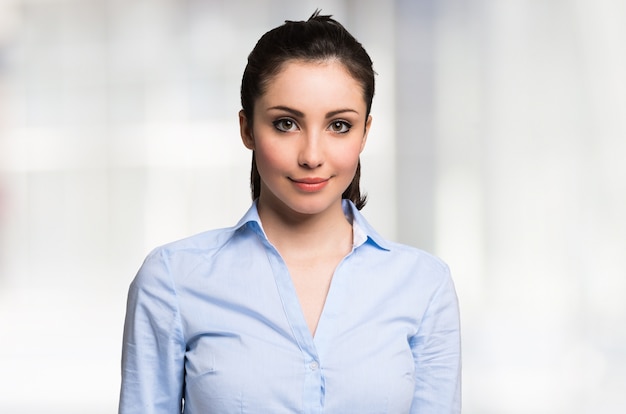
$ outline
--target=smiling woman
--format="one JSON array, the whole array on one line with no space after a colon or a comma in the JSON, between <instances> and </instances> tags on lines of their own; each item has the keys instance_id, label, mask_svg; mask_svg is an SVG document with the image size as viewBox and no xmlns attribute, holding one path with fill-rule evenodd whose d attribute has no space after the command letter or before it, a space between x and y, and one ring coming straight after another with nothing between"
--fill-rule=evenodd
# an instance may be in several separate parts
<instances>
[{"instance_id":1,"label":"smiling woman","mask_svg":"<svg viewBox=\"0 0 626 414\"><path fill-rule=\"evenodd\" d=\"M240 111L241 133L245 146L253 150L260 178L259 211L264 222L264 215L274 212L281 216L329 214L339 222L345 222L340 206L343 193L354 178L360 154L364 147L372 117L366 114L366 105L362 97L361 87L340 62L333 60L313 63L297 60L284 63L280 72L272 77L271 83L264 94L255 101L254 122L249 122L244 111Z\"/></svg>"},{"instance_id":2,"label":"smiling woman","mask_svg":"<svg viewBox=\"0 0 626 414\"><path fill-rule=\"evenodd\" d=\"M360 154L366 143L372 120L370 112L374 90L374 73L371 60L363 48L335 19L315 13L307 22L287 22L262 36L249 57L241 88L240 134L245 146L252 151L252 206L236 226L204 233L157 248L148 257L130 287L124 337L120 413L295 413L460 413L460 333L457 298L447 265L423 251L383 239L359 212L366 202L359 189Z\"/></svg>"}]
</instances>

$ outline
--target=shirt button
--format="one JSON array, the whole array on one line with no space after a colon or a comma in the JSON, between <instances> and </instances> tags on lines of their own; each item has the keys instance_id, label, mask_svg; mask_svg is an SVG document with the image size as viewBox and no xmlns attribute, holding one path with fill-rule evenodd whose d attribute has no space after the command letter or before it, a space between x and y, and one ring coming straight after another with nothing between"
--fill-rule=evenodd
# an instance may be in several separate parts
<instances>
[{"instance_id":1,"label":"shirt button","mask_svg":"<svg viewBox=\"0 0 626 414\"><path fill-rule=\"evenodd\" d=\"M316 361L314 361L309 364L309 368L314 371L318 369L319 365Z\"/></svg>"}]
</instances>

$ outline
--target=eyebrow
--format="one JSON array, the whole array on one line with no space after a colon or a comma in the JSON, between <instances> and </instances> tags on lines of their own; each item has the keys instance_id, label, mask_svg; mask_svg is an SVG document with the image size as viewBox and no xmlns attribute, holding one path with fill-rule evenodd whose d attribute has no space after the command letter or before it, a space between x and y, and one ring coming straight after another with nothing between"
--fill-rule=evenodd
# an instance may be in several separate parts
<instances>
[{"instance_id":1,"label":"eyebrow","mask_svg":"<svg viewBox=\"0 0 626 414\"><path fill-rule=\"evenodd\" d=\"M286 106L282 106L274 106L267 109L269 110L281 110L292 114L297 117L303 118L306 116L302 112L292 108ZM328 112L326 115L326 118L331 118L339 114L349 112L357 114L359 113L356 110L348 108L340 109Z\"/></svg>"}]
</instances>

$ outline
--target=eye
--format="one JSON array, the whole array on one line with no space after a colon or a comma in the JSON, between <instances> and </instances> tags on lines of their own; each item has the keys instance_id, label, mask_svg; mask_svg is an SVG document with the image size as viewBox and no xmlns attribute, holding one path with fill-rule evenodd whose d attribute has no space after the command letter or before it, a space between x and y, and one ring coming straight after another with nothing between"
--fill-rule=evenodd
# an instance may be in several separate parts
<instances>
[{"instance_id":1,"label":"eye","mask_svg":"<svg viewBox=\"0 0 626 414\"><path fill-rule=\"evenodd\" d=\"M343 133L347 133L351 129L352 125L346 121L340 120L336 121L334 121L329 125L329 129L333 132L343 134Z\"/></svg>"},{"instance_id":2,"label":"eye","mask_svg":"<svg viewBox=\"0 0 626 414\"><path fill-rule=\"evenodd\" d=\"M273 122L274 127L278 130L282 132L290 132L296 130L297 130L297 126L295 122L291 119L287 118L283 118L277 120Z\"/></svg>"}]
</instances>

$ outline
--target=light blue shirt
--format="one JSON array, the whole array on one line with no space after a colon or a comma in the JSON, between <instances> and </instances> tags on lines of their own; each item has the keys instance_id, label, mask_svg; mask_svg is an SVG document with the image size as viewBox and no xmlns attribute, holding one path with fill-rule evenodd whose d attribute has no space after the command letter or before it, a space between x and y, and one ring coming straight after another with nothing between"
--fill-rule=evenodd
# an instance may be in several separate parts
<instances>
[{"instance_id":1,"label":"light blue shirt","mask_svg":"<svg viewBox=\"0 0 626 414\"><path fill-rule=\"evenodd\" d=\"M388 413L444 414L460 412L460 334L458 304L448 267L435 257L414 248L387 241L377 234L351 202L343 200L344 213L353 225L353 249L336 268L315 336L310 333L285 263L266 237L254 204L235 227L207 232L157 248L146 259L130 287L123 345L120 413L254 414L313 413L351 414Z\"/></svg>"}]
</instances>

